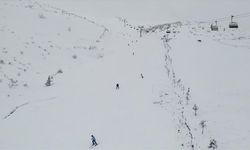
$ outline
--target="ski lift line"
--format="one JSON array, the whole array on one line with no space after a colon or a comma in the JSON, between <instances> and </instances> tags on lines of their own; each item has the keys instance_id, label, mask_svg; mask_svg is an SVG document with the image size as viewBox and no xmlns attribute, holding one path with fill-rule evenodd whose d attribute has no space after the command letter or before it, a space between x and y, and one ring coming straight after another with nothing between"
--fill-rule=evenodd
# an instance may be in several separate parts
<instances>
[{"instance_id":1,"label":"ski lift line","mask_svg":"<svg viewBox=\"0 0 250 150\"><path fill-rule=\"evenodd\" d=\"M216 21L219 22L228 21L229 16L225 17L223 17L215 19L212 19L204 21L196 21L190 24L195 24L208 23L212 23ZM248 13L242 13L237 15L233 15L235 19L236 18L243 18L250 17L250 12L246 12Z\"/></svg>"},{"instance_id":2,"label":"ski lift line","mask_svg":"<svg viewBox=\"0 0 250 150\"><path fill-rule=\"evenodd\" d=\"M249 14L241 15L234 15L234 18L241 18L250 17L250 12ZM227 18L220 19L220 21L227 21L228 20L228 16Z\"/></svg>"},{"instance_id":3,"label":"ski lift line","mask_svg":"<svg viewBox=\"0 0 250 150\"><path fill-rule=\"evenodd\" d=\"M225 16L227 17L216 18L218 19L212 19L205 21L195 21L191 23L190 21L188 24L182 24L182 26L187 26L197 24L211 23L216 22L214 21L221 22L228 21L230 16ZM235 19L236 18L243 18L250 17L250 12L246 12L248 13L243 13L235 15L233 15ZM175 24L178 22L173 22L175 23L168 23L171 24Z\"/></svg>"},{"instance_id":4,"label":"ski lift line","mask_svg":"<svg viewBox=\"0 0 250 150\"><path fill-rule=\"evenodd\" d=\"M250 12L246 13L244 13L236 15L233 16L235 17L244 17L246 14L246 16L250 16Z\"/></svg>"},{"instance_id":5,"label":"ski lift line","mask_svg":"<svg viewBox=\"0 0 250 150\"><path fill-rule=\"evenodd\" d=\"M206 21L202 21L199 23L210 23L216 21L220 22L227 21L229 17L227 17L229 16L215 19L208 20ZM236 15L233 15L235 19L236 18L241 18L250 17L250 12L246 13L244 13Z\"/></svg>"}]
</instances>

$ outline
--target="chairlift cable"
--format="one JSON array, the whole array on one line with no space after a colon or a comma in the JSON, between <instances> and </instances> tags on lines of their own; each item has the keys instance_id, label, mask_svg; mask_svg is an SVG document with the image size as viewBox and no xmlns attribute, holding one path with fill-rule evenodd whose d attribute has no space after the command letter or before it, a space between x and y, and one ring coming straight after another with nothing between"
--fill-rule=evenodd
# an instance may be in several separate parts
<instances>
[{"instance_id":1,"label":"chairlift cable","mask_svg":"<svg viewBox=\"0 0 250 150\"><path fill-rule=\"evenodd\" d=\"M225 17L214 19L209 20L205 21L201 21L198 23L210 23L215 21L220 22L227 21L229 17L228 15L227 17ZM248 13L237 14L239 15L233 15L235 19L236 18L243 18L250 17L250 12L246 12Z\"/></svg>"}]
</instances>

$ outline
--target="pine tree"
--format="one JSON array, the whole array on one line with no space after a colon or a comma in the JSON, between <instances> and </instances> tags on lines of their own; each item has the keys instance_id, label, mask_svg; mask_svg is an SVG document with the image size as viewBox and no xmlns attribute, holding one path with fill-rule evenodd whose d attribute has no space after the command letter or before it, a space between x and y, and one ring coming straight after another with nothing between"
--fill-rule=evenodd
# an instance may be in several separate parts
<instances>
[{"instance_id":1,"label":"pine tree","mask_svg":"<svg viewBox=\"0 0 250 150\"><path fill-rule=\"evenodd\" d=\"M50 76L48 76L47 82L44 84L47 86L51 86L52 81Z\"/></svg>"}]
</instances>

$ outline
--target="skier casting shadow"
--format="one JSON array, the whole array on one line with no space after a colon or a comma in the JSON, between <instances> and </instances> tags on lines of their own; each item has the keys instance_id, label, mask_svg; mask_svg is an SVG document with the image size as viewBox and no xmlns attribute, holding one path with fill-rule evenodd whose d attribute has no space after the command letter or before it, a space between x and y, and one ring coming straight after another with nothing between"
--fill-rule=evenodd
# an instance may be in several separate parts
<instances>
[{"instance_id":1,"label":"skier casting shadow","mask_svg":"<svg viewBox=\"0 0 250 150\"><path fill-rule=\"evenodd\" d=\"M91 134L92 146L97 146L98 145L96 141L96 139L93 134L92 136Z\"/></svg>"}]
</instances>

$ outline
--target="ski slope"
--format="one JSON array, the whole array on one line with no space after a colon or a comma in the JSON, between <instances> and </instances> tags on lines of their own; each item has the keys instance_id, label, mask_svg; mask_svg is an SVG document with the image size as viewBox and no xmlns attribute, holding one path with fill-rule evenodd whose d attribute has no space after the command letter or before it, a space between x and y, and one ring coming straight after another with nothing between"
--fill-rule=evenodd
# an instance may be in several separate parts
<instances>
[{"instance_id":1,"label":"ski slope","mask_svg":"<svg viewBox=\"0 0 250 150\"><path fill-rule=\"evenodd\" d=\"M248 12L249 2L232 0L228 1L209 1L201 2L194 0L187 2L182 0L172 1L143 1L139 0L117 1L110 0L104 1L56 0L52 1L46 0L0 0L0 7L0 150L71 150L90 149L92 133L97 138L98 146L92 149L107 150L165 150L169 149L178 150L203 150L208 149L210 139L217 139L218 149L227 150L248 150L250 146L250 123L248 115L249 98L250 54L250 20L248 16L236 18L240 29L228 29L229 19L218 22L220 28L219 32L212 32L209 27L212 19ZM52 76L52 86L45 86L48 76ZM206 120L206 126L203 134L199 123ZM199 106L198 112L196 117L193 110L194 103ZM140 36L140 30L138 26L144 26ZM120 89L115 89L118 82Z\"/></svg>"}]
</instances>

